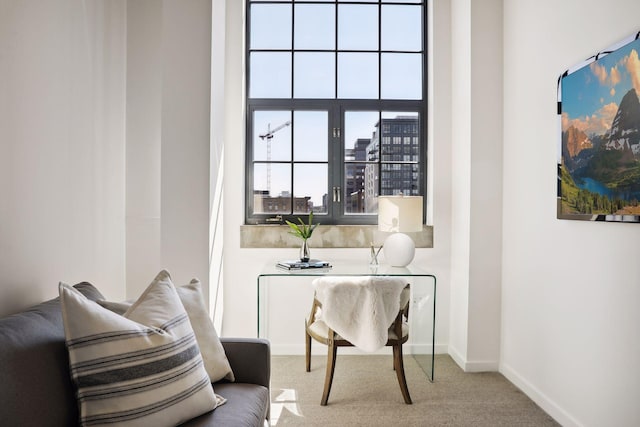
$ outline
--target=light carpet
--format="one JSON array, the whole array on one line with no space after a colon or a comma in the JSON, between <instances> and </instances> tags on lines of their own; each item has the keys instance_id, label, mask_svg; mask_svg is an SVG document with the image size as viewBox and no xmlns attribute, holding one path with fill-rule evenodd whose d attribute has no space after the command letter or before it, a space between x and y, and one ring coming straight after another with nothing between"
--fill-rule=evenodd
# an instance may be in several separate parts
<instances>
[{"instance_id":1,"label":"light carpet","mask_svg":"<svg viewBox=\"0 0 640 427\"><path fill-rule=\"evenodd\" d=\"M448 355L437 355L435 365L435 382L431 383L414 358L410 356L404 357L407 381L413 404L409 405L404 404L395 373L392 367L392 357L384 355L342 355L338 353L333 384L328 405L323 407L320 403L324 383L326 356L312 356L312 372L305 372L303 356L272 356L271 391L272 397L271 426L475 426L559 426L554 420L503 376L497 372L483 373L464 373Z\"/></svg>"}]
</instances>

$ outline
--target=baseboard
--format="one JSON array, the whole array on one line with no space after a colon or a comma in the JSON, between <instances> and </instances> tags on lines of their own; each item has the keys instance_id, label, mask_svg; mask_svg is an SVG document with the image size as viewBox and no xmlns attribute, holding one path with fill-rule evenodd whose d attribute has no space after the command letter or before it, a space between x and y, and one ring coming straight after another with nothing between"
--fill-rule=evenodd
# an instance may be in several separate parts
<instances>
[{"instance_id":1,"label":"baseboard","mask_svg":"<svg viewBox=\"0 0 640 427\"><path fill-rule=\"evenodd\" d=\"M507 364L501 363L499 371L503 375L553 418L564 427L582 427L583 425L571 415L561 408L551 399L528 381L517 373L517 372Z\"/></svg>"},{"instance_id":2,"label":"baseboard","mask_svg":"<svg viewBox=\"0 0 640 427\"><path fill-rule=\"evenodd\" d=\"M495 372L499 371L499 361L492 361L494 360L486 361L470 361L465 358L453 347L449 346L447 352L461 369L465 372Z\"/></svg>"},{"instance_id":3,"label":"baseboard","mask_svg":"<svg viewBox=\"0 0 640 427\"><path fill-rule=\"evenodd\" d=\"M464 366L466 362L465 360L462 356L456 349L449 345L448 349L448 353L450 356L459 367L464 370Z\"/></svg>"}]
</instances>

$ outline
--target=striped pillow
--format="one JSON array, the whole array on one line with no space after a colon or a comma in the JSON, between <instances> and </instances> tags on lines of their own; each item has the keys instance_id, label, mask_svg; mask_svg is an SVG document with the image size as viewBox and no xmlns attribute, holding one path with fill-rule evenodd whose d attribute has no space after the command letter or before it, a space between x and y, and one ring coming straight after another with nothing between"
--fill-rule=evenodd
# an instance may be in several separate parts
<instances>
[{"instance_id":1,"label":"striped pillow","mask_svg":"<svg viewBox=\"0 0 640 427\"><path fill-rule=\"evenodd\" d=\"M186 313L173 285L167 281L154 281L124 316L112 312L89 300L71 286L61 283L59 287L64 325L72 377L77 390L81 425L88 426L107 424L125 426L173 426L216 408L215 395L202 361L199 349Z\"/></svg>"},{"instance_id":2,"label":"striped pillow","mask_svg":"<svg viewBox=\"0 0 640 427\"><path fill-rule=\"evenodd\" d=\"M232 382L236 380L212 321L207 312L200 281L195 278L185 285L176 285L176 290L188 316L201 352L205 368L212 383L224 378ZM120 314L125 314L130 308L133 302L114 302L98 299L97 303L103 307ZM170 274L167 270L163 270L155 277L154 281L167 281L173 283Z\"/></svg>"}]
</instances>

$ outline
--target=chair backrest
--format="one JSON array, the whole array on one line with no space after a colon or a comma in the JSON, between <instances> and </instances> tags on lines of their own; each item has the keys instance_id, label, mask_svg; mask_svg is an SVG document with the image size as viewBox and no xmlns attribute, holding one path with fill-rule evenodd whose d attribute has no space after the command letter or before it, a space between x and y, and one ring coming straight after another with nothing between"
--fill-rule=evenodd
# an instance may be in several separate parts
<instances>
[{"instance_id":1,"label":"chair backrest","mask_svg":"<svg viewBox=\"0 0 640 427\"><path fill-rule=\"evenodd\" d=\"M402 327L403 312L408 314L409 288L402 278L369 276L357 277L334 277L319 278L313 281L316 289L314 307L322 307L322 319L326 326L357 347L365 351L372 352L377 350L386 345L389 338L389 328L393 323L393 330L398 338L403 336Z\"/></svg>"},{"instance_id":2,"label":"chair backrest","mask_svg":"<svg viewBox=\"0 0 640 427\"><path fill-rule=\"evenodd\" d=\"M396 338L403 339L403 343L408 337L408 332L406 335L403 331L403 325L407 325L407 330L408 328L407 322L409 314L410 292L410 286L408 283L402 291L400 298L400 306L398 314L390 328L394 333Z\"/></svg>"}]
</instances>

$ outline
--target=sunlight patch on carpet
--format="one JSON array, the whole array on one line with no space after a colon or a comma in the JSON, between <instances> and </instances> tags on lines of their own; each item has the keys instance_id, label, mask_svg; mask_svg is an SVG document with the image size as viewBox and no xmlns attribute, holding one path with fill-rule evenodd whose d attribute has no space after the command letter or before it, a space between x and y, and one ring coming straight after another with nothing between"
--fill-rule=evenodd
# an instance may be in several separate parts
<instances>
[{"instance_id":1,"label":"sunlight patch on carpet","mask_svg":"<svg viewBox=\"0 0 640 427\"><path fill-rule=\"evenodd\" d=\"M277 395L271 404L271 418L270 416L271 426L276 426L283 411L286 411L295 416L299 417L303 416L298 404L298 392L294 389L278 389L274 390Z\"/></svg>"}]
</instances>

